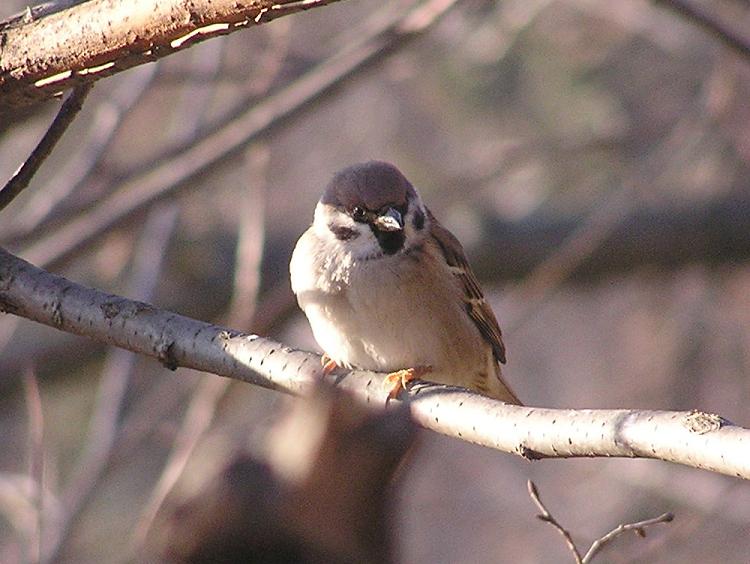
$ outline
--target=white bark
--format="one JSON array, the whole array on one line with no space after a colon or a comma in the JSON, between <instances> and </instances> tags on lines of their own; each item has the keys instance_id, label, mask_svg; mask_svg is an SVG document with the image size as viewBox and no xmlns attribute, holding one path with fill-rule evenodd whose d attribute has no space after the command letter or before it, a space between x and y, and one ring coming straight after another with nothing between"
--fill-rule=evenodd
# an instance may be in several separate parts
<instances>
[{"instance_id":1,"label":"white bark","mask_svg":"<svg viewBox=\"0 0 750 564\"><path fill-rule=\"evenodd\" d=\"M417 382L402 398L409 403L413 417L419 425L447 435L529 458L606 456L654 458L750 479L750 430L736 426L716 415L697 412L622 410L577 410L511 406L459 388ZM321 375L320 357L255 335L248 335L158 309L150 305L88 288L41 270L0 248L0 309L60 329L156 358L169 368L188 367L290 393L305 394ZM330 378L371 405L385 406L388 390L385 386L385 375L362 371L353 371Z\"/></svg>"}]
</instances>

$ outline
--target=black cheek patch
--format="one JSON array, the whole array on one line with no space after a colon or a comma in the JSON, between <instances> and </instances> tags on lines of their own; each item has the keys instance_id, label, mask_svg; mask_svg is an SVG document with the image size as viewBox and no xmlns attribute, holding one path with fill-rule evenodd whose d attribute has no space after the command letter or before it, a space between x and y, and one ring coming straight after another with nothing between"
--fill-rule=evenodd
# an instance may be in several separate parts
<instances>
[{"instance_id":1,"label":"black cheek patch","mask_svg":"<svg viewBox=\"0 0 750 564\"><path fill-rule=\"evenodd\" d=\"M333 233L336 238L343 241L355 239L359 236L359 233L355 230L349 227L330 224L328 226L329 230Z\"/></svg>"},{"instance_id":2,"label":"black cheek patch","mask_svg":"<svg viewBox=\"0 0 750 564\"><path fill-rule=\"evenodd\" d=\"M383 252L388 255L394 254L404 248L405 236L403 231L387 232L378 230L373 227L372 230Z\"/></svg>"},{"instance_id":3,"label":"black cheek patch","mask_svg":"<svg viewBox=\"0 0 750 564\"><path fill-rule=\"evenodd\" d=\"M412 224L416 230L421 231L424 227L425 219L424 215L421 210L417 209L412 220Z\"/></svg>"}]
</instances>

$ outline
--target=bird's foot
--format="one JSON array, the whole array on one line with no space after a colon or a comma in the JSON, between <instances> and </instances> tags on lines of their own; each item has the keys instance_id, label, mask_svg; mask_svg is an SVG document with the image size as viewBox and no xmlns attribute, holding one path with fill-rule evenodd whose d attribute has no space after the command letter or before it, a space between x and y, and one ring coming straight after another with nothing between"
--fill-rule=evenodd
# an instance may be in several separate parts
<instances>
[{"instance_id":1,"label":"bird's foot","mask_svg":"<svg viewBox=\"0 0 750 564\"><path fill-rule=\"evenodd\" d=\"M321 362L323 375L326 376L330 375L330 374L340 367L333 359L324 353L321 357Z\"/></svg>"},{"instance_id":2,"label":"bird's foot","mask_svg":"<svg viewBox=\"0 0 750 564\"><path fill-rule=\"evenodd\" d=\"M429 374L432 370L432 366L418 366L410 368L402 369L388 374L384 383L384 387L389 387L391 388L388 394L387 401L389 401L396 398L402 390L406 390L409 383L416 379L420 379L424 375Z\"/></svg>"}]
</instances>

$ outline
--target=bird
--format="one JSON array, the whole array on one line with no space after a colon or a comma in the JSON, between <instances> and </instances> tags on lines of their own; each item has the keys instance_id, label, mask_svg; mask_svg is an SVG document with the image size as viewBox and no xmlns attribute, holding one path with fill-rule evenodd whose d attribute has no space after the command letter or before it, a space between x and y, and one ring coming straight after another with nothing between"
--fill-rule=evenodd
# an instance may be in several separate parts
<instances>
[{"instance_id":1,"label":"bird","mask_svg":"<svg viewBox=\"0 0 750 564\"><path fill-rule=\"evenodd\" d=\"M387 381L395 385L388 398L395 397L415 379L467 388L503 402L522 405L503 377L500 365L506 363L506 351L498 322L482 291L458 239L437 221L413 186L396 166L380 160L351 165L335 174L316 205L312 223L297 241L290 262L291 287L322 351L326 372L339 367L389 373Z\"/></svg>"}]
</instances>

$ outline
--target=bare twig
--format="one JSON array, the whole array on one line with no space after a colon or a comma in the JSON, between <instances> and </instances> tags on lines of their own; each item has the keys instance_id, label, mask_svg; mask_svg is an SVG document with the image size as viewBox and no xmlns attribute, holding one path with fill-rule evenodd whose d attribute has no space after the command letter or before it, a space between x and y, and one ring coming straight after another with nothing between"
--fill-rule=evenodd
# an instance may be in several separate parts
<instances>
[{"instance_id":1,"label":"bare twig","mask_svg":"<svg viewBox=\"0 0 750 564\"><path fill-rule=\"evenodd\" d=\"M66 258L102 233L158 200L187 185L191 180L237 155L248 145L315 101L332 91L344 81L382 59L432 27L459 0L428 0L417 7L390 19L350 48L338 52L287 87L246 110L226 125L208 133L195 143L173 157L163 159L154 167L133 176L121 184L118 189L90 211L74 219L53 233L24 248L21 254L35 264L49 266Z\"/></svg>"},{"instance_id":2,"label":"bare twig","mask_svg":"<svg viewBox=\"0 0 750 564\"><path fill-rule=\"evenodd\" d=\"M673 513L667 512L656 517L633 523L621 524L617 527L605 535L594 541L582 560L582 564L589 564L597 554L609 543L617 537L626 532L633 531L640 537L646 537L645 528L652 525L671 522L674 518Z\"/></svg>"},{"instance_id":3,"label":"bare twig","mask_svg":"<svg viewBox=\"0 0 750 564\"><path fill-rule=\"evenodd\" d=\"M533 481L527 480L527 486L528 492L532 500L541 512L537 517L541 520L553 526L564 538L567 546L575 560L576 564L590 564L596 555L602 551L614 539L628 531L633 531L640 537L646 537L645 528L654 524L671 522L674 517L672 513L664 513L657 517L633 523L621 524L609 532L593 542L586 554L582 556L575 544L569 531L562 526L550 512L541 500L536 486Z\"/></svg>"},{"instance_id":4,"label":"bare twig","mask_svg":"<svg viewBox=\"0 0 750 564\"><path fill-rule=\"evenodd\" d=\"M28 562L38 562L40 557L44 509L44 421L41 397L37 379L33 368L29 367L24 373L22 381L25 395L28 417L29 438L28 442L29 464L29 476L34 486L33 491L36 492L34 502L36 513L36 519L29 536L28 557Z\"/></svg>"},{"instance_id":5,"label":"bare twig","mask_svg":"<svg viewBox=\"0 0 750 564\"><path fill-rule=\"evenodd\" d=\"M118 433L121 408L129 380L137 357L128 351L117 348L110 351L105 361L93 413L90 419L83 453L77 463L77 467L62 496L61 511L54 523L54 527L45 536L43 562L53 562L64 549L69 538L68 533L96 488L110 460ZM133 269L127 287L128 294L150 299L158 283L161 264L166 256L166 249L177 222L179 207L175 203L154 208L147 219L137 246L133 254Z\"/></svg>"},{"instance_id":6,"label":"bare twig","mask_svg":"<svg viewBox=\"0 0 750 564\"><path fill-rule=\"evenodd\" d=\"M663 6L683 16L690 21L716 37L726 45L742 55L746 57L750 57L750 37L737 30L731 28L725 23L721 21L715 16L692 2L684 0L654 0L655 4Z\"/></svg>"},{"instance_id":7,"label":"bare twig","mask_svg":"<svg viewBox=\"0 0 750 564\"><path fill-rule=\"evenodd\" d=\"M57 172L52 180L30 197L13 221L11 225L3 224L1 234L4 239L15 239L27 236L40 226L70 195L78 191L96 168L107 151L129 112L136 105L153 81L159 67L158 64L144 67L130 77L108 99L101 102L93 109L93 117L86 138L80 142L81 148L77 150L76 155Z\"/></svg>"},{"instance_id":8,"label":"bare twig","mask_svg":"<svg viewBox=\"0 0 750 564\"><path fill-rule=\"evenodd\" d=\"M141 512L131 540L131 548L136 551L141 547L155 516L167 496L180 476L198 442L210 425L213 420L218 402L226 390L227 380L204 378L200 383L197 391L193 396L186 415L164 468L149 500Z\"/></svg>"},{"instance_id":9,"label":"bare twig","mask_svg":"<svg viewBox=\"0 0 750 564\"><path fill-rule=\"evenodd\" d=\"M239 216L240 224L236 256L235 283L228 318L232 325L250 325L255 311L260 283L260 271L264 242L265 174L269 156L265 147L253 147L247 154L248 173L246 177L249 185L248 194L242 200ZM194 449L210 427L218 405L232 381L228 379L217 379L205 376L194 393L186 415L182 423L167 461L149 500L139 518L132 537L131 546L135 552L140 551L159 509L183 472Z\"/></svg>"},{"instance_id":10,"label":"bare twig","mask_svg":"<svg viewBox=\"0 0 750 564\"><path fill-rule=\"evenodd\" d=\"M576 546L569 531L562 526L551 514L541 500L536 486L530 478L527 482L527 490L532 500L541 512L537 517L541 520L552 525L563 537L577 564L584 564L579 551Z\"/></svg>"},{"instance_id":11,"label":"bare twig","mask_svg":"<svg viewBox=\"0 0 750 564\"><path fill-rule=\"evenodd\" d=\"M0 191L0 211L6 207L27 187L31 180L81 109L83 103L91 88L90 84L76 86L62 105L55 118L40 142L27 159Z\"/></svg>"},{"instance_id":12,"label":"bare twig","mask_svg":"<svg viewBox=\"0 0 750 564\"><path fill-rule=\"evenodd\" d=\"M438 432L529 458L610 456L654 458L750 479L750 430L736 426L716 415L706 413L632 410L570 410L511 406L456 387L419 383L403 399L408 400L417 423ZM0 307L7 312L23 316L68 332L84 335L156 358L169 368L184 366L291 393L304 393L323 376L319 356L295 350L257 335L248 335L160 310L152 306L84 287L37 268L0 249ZM388 396L385 374L363 371L330 377L342 387L351 390L366 402L383 406Z\"/></svg>"}]
</instances>

